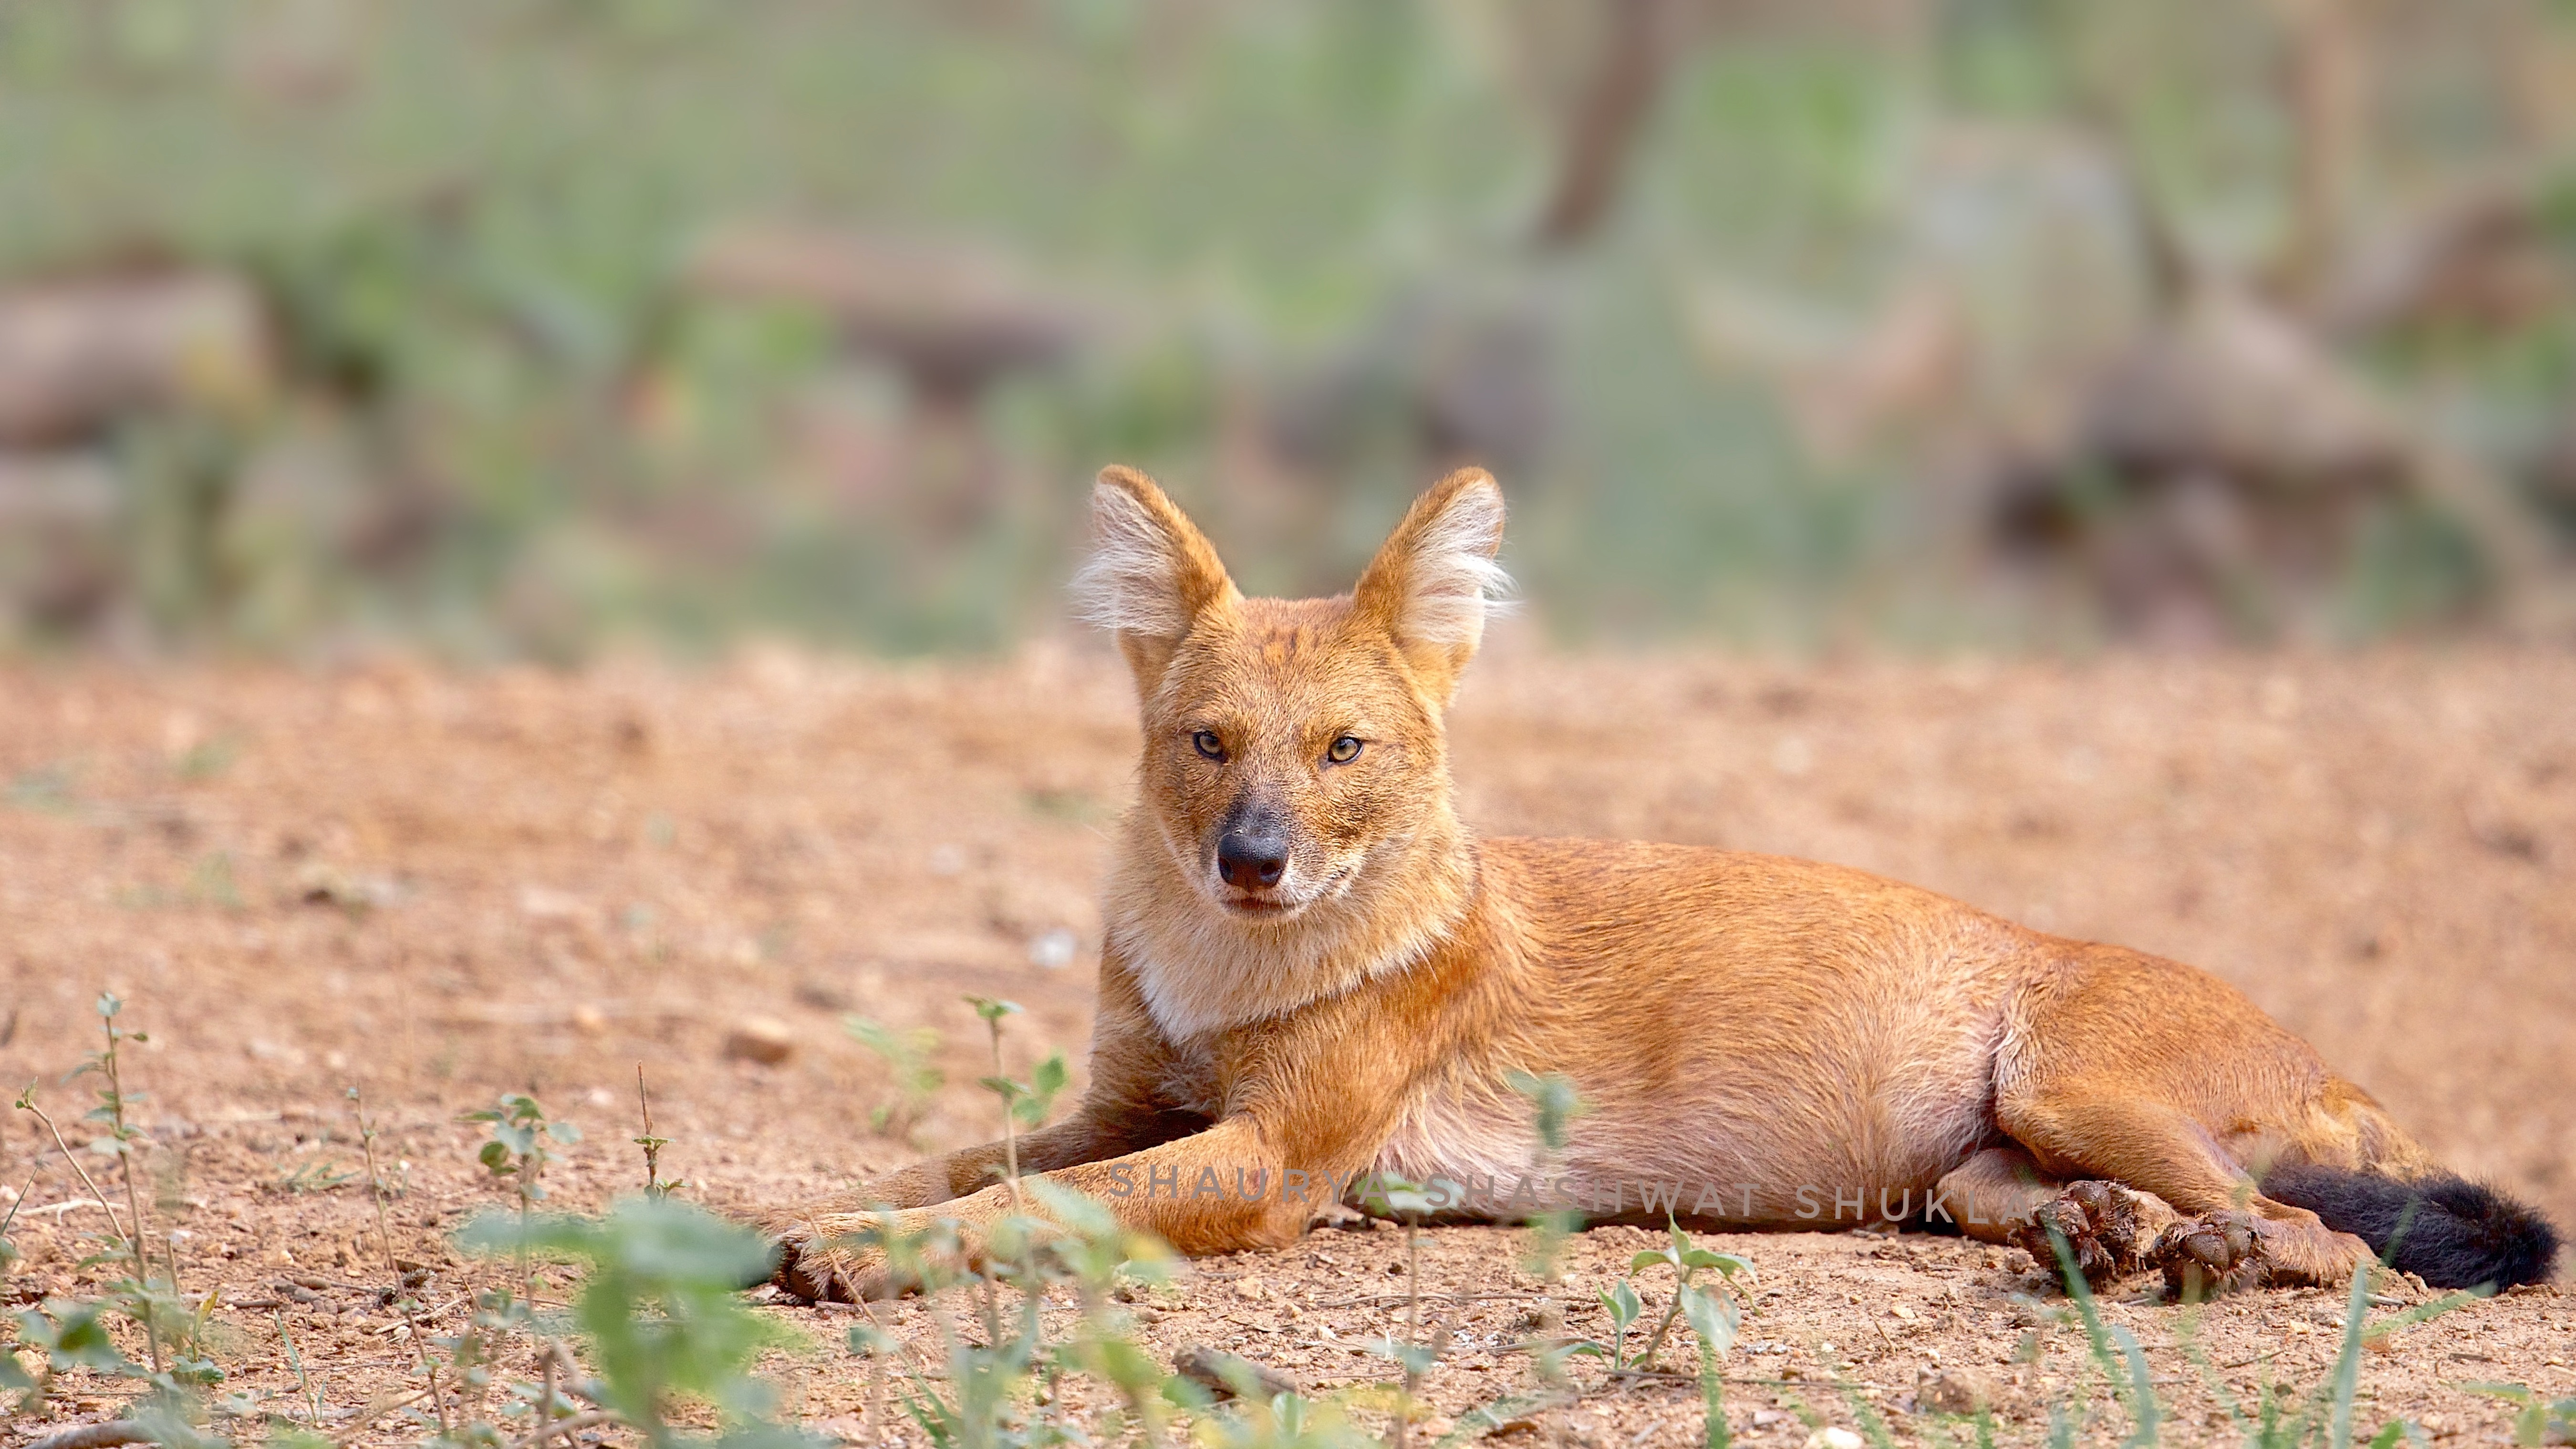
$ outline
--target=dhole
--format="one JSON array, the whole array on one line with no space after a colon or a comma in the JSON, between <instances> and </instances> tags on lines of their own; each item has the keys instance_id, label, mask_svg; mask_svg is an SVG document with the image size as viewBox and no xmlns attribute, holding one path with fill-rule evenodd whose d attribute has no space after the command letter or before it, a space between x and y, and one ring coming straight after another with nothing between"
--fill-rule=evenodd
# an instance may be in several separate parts
<instances>
[{"instance_id":1,"label":"dhole","mask_svg":"<svg viewBox=\"0 0 2576 1449\"><path fill-rule=\"evenodd\" d=\"M1140 800L1124 819L1111 872L1088 1094L1067 1120L1017 1141L1019 1166L1089 1194L1190 1254L1281 1247L1371 1172L1427 1183L1513 1183L1530 1163L1530 1109L1513 1075L1562 1073L1588 1104L1557 1164L1559 1187L1600 1216L1788 1229L1890 1214L2052 1253L2038 1222L2056 1225L2091 1278L2160 1266L2176 1289L2340 1280L2378 1253L2437 1285L2518 1284L2549 1275L2557 1241L2543 1218L2439 1170L2377 1104L2231 987L2202 971L2131 950L2044 935L1930 893L1844 868L1745 853L1649 844L1472 837L1452 810L1443 718L1498 586L1504 498L1483 471L1456 472L1418 499L1346 597L1295 601L1244 598L1195 526L1143 474L1111 467L1093 493L1096 551L1076 584L1090 619L1114 631L1141 697ZM984 1226L1014 1208L999 1143L956 1152L767 1223L783 1244L778 1282L809 1298L875 1296L903 1288L861 1236L886 1204L902 1231L953 1218L970 1258ZM1465 1215L1514 1216L1501 1191L1452 1206Z\"/></svg>"}]
</instances>

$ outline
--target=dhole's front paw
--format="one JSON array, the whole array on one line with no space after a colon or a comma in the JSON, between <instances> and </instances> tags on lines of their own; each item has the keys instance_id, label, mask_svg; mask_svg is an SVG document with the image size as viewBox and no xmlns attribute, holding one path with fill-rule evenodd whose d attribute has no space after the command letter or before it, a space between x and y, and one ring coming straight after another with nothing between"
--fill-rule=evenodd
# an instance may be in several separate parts
<instances>
[{"instance_id":1,"label":"dhole's front paw","mask_svg":"<svg viewBox=\"0 0 2576 1449\"><path fill-rule=\"evenodd\" d=\"M2201 1301L2225 1293L2262 1286L2271 1281L2273 1267L2262 1224L2248 1213L2221 1211L2175 1223L2159 1236L2149 1253L2163 1272L2168 1291L2177 1301Z\"/></svg>"},{"instance_id":2,"label":"dhole's front paw","mask_svg":"<svg viewBox=\"0 0 2576 1449\"><path fill-rule=\"evenodd\" d=\"M2014 1243L2030 1253L2043 1269L2056 1272L2058 1261L2048 1230L2052 1225L2065 1240L2078 1269L2090 1287L2097 1289L2117 1278L2144 1270L2148 1265L2150 1244L2156 1240L2157 1217L2171 1217L2161 1201L2117 1184L2098 1180L2081 1180L2067 1184L2059 1196L2034 1210L2032 1221L2015 1230Z\"/></svg>"},{"instance_id":3,"label":"dhole's front paw","mask_svg":"<svg viewBox=\"0 0 2576 1449\"><path fill-rule=\"evenodd\" d=\"M933 1221L930 1215L917 1210L893 1213L823 1213L778 1215L762 1225L778 1244L779 1258L771 1281L787 1292L812 1301L859 1302L884 1299L922 1290L926 1279L951 1276L969 1269L973 1255L952 1225Z\"/></svg>"}]
</instances>

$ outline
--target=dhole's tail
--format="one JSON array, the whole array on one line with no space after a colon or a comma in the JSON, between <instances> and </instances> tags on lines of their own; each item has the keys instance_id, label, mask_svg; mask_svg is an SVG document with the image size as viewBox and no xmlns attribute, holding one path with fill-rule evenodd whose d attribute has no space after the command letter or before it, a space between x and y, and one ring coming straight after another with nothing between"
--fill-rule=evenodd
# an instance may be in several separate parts
<instances>
[{"instance_id":1,"label":"dhole's tail","mask_svg":"<svg viewBox=\"0 0 2576 1449\"><path fill-rule=\"evenodd\" d=\"M2328 1227L2359 1236L2394 1269L2413 1273L2434 1287L2501 1289L2549 1280L2560 1241L2556 1228L2538 1212L2485 1186L2445 1174L2410 1182L2372 1173L2307 1165L2278 1165L2261 1177L2260 1192L2274 1201L2313 1211Z\"/></svg>"}]
</instances>

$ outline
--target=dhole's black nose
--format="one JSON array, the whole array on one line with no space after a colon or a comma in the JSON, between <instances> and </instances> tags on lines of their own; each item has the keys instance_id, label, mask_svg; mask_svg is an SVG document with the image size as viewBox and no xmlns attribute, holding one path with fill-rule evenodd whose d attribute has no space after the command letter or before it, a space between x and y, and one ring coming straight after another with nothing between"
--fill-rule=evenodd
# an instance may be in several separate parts
<instances>
[{"instance_id":1,"label":"dhole's black nose","mask_svg":"<svg viewBox=\"0 0 2576 1449\"><path fill-rule=\"evenodd\" d=\"M1228 885L1241 889L1267 888L1278 884L1287 866L1288 840L1284 824L1278 817L1265 811L1239 816L1227 824L1220 837L1217 860L1220 876Z\"/></svg>"}]
</instances>

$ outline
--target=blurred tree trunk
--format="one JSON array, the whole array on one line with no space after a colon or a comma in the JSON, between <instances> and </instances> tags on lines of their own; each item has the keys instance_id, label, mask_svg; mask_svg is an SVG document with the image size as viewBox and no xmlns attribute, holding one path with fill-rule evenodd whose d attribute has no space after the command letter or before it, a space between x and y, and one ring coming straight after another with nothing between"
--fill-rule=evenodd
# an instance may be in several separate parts
<instances>
[{"instance_id":1,"label":"blurred tree trunk","mask_svg":"<svg viewBox=\"0 0 2576 1449\"><path fill-rule=\"evenodd\" d=\"M1561 250L1581 243L1595 233L1611 211L1630 157L1670 73L1678 49L1677 5L1671 0L1600 0L1602 24L1595 61L1567 116L1556 179L1535 231L1535 241L1544 250Z\"/></svg>"},{"instance_id":2,"label":"blurred tree trunk","mask_svg":"<svg viewBox=\"0 0 2576 1449\"><path fill-rule=\"evenodd\" d=\"M2281 82L2293 137L2292 227L2274 280L2278 293L2303 308L2315 299L2340 261L2346 227L2366 144L2365 41L2346 0L2274 0L2284 39Z\"/></svg>"}]
</instances>

